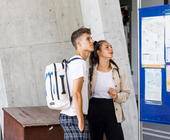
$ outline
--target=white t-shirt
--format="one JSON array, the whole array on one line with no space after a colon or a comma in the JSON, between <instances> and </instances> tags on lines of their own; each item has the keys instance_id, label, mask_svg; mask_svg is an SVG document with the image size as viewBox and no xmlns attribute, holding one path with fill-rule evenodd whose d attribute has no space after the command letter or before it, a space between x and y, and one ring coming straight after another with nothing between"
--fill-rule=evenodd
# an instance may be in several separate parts
<instances>
[{"instance_id":1,"label":"white t-shirt","mask_svg":"<svg viewBox=\"0 0 170 140\"><path fill-rule=\"evenodd\" d=\"M108 71L110 72L105 72L97 71L96 79L96 83L94 89L94 93L92 97L99 98L111 99L112 97L108 94L109 88L115 88L115 83L112 77L112 70Z\"/></svg>"},{"instance_id":2,"label":"white t-shirt","mask_svg":"<svg viewBox=\"0 0 170 140\"><path fill-rule=\"evenodd\" d=\"M82 95L83 113L87 115L88 109L88 73L86 60L85 62L81 57L82 56L76 55L69 59L71 59L77 57L81 58L82 59L78 59L71 61L68 65L68 71L67 69L68 75L68 79L71 95L72 97L73 93L73 81L78 78L83 77L84 79L83 85L81 93ZM59 113L65 114L69 116L76 116L76 112L74 102L73 104L73 100L71 105L68 109L64 110L63 110Z\"/></svg>"}]
</instances>

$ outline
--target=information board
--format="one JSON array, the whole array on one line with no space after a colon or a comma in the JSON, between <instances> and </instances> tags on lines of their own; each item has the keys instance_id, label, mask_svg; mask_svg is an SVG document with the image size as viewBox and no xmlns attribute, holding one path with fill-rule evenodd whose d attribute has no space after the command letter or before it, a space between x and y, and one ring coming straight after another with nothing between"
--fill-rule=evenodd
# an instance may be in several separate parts
<instances>
[{"instance_id":1,"label":"information board","mask_svg":"<svg viewBox=\"0 0 170 140\"><path fill-rule=\"evenodd\" d=\"M139 9L139 64L140 94L140 121L152 122L166 124L170 124L170 5L162 5L164 6L159 6L143 8Z\"/></svg>"}]
</instances>

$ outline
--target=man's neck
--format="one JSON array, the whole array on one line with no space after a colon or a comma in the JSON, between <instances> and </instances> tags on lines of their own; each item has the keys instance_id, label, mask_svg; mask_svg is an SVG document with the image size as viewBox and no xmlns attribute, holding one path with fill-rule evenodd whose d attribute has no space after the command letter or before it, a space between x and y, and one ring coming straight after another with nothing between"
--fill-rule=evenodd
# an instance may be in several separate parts
<instances>
[{"instance_id":1,"label":"man's neck","mask_svg":"<svg viewBox=\"0 0 170 140\"><path fill-rule=\"evenodd\" d=\"M82 51L84 52L79 52L75 54L79 55L86 61L90 54L90 52L86 51Z\"/></svg>"}]
</instances>

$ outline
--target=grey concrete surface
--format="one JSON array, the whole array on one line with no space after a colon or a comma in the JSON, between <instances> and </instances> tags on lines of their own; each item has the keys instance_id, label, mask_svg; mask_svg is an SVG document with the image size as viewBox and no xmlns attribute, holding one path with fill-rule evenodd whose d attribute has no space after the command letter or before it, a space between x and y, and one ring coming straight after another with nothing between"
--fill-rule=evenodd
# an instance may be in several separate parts
<instances>
[{"instance_id":1,"label":"grey concrete surface","mask_svg":"<svg viewBox=\"0 0 170 140\"><path fill-rule=\"evenodd\" d=\"M70 1L64 0L23 0L12 0L8 1L4 0L0 0L0 67L0 108L7 106L29 106L46 105L45 97L44 82L44 70L46 65L52 62L56 62L69 57L74 54L72 46L70 42L70 37L72 32L79 27L83 25L81 13L81 9L79 0ZM2 109L0 112L0 124L3 125L3 120Z\"/></svg>"},{"instance_id":2,"label":"grey concrete surface","mask_svg":"<svg viewBox=\"0 0 170 140\"><path fill-rule=\"evenodd\" d=\"M170 140L170 125L166 124L151 123L147 122L143 122L142 125L141 133L142 133L143 140Z\"/></svg>"},{"instance_id":3,"label":"grey concrete surface","mask_svg":"<svg viewBox=\"0 0 170 140\"><path fill-rule=\"evenodd\" d=\"M0 0L0 78L0 102L0 108L7 106L29 106L46 105L44 85L44 70L46 65L52 62L60 61L64 58L67 58L74 54L73 48L70 41L71 34L74 30L83 25L91 27L94 39L106 39L113 45L115 61L119 64L121 69L125 69L129 79L129 85L131 88L131 95L128 101L123 105L124 107L126 120L123 124L125 139L137 140L137 111L133 86L131 78L125 35L124 34L119 2L119 0L73 0L30 0ZM0 114L1 119L0 123L2 126L3 119L2 110Z\"/></svg>"},{"instance_id":4,"label":"grey concrete surface","mask_svg":"<svg viewBox=\"0 0 170 140\"><path fill-rule=\"evenodd\" d=\"M125 38L121 16L119 0L92 0L94 1L86 0L87 1L81 0L81 4L82 10L83 20L85 25L90 27L95 35L94 38L98 40L101 39L105 39L109 41L112 44L114 52L114 59L118 64L122 70L123 69L126 73L129 79L129 86L131 89L131 94L129 99L124 105L123 103L125 115L126 121L122 123L125 137L125 140L129 140L129 139L133 140L137 140L138 138L138 119L136 103L135 95L133 86L132 81L128 58L126 40ZM92 13L94 14L94 18L88 18L91 17Z\"/></svg>"},{"instance_id":5,"label":"grey concrete surface","mask_svg":"<svg viewBox=\"0 0 170 140\"><path fill-rule=\"evenodd\" d=\"M131 66L133 74L132 73L134 87L136 96L138 93L138 19L137 15L138 17L137 12L138 12L137 1L135 0L133 0L132 5L131 20L131 53L132 51L131 56L131 64L132 62Z\"/></svg>"},{"instance_id":6,"label":"grey concrete surface","mask_svg":"<svg viewBox=\"0 0 170 140\"><path fill-rule=\"evenodd\" d=\"M2 69L2 65L1 60L0 58L0 107L6 107L8 105L7 101L7 97L5 93L6 93L6 91L4 79L3 73L4 73ZM0 111L0 135L1 133L2 135L1 130L3 131L3 113L1 109ZM0 137L2 137L1 135Z\"/></svg>"}]
</instances>

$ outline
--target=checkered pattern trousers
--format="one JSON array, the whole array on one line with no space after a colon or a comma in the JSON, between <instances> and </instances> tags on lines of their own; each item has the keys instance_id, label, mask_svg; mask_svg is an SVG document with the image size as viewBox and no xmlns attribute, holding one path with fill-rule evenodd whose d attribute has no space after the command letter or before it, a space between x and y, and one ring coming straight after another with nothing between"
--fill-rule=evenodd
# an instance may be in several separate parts
<instances>
[{"instance_id":1,"label":"checkered pattern trousers","mask_svg":"<svg viewBox=\"0 0 170 140\"><path fill-rule=\"evenodd\" d=\"M60 124L62 127L64 131L64 140L88 140L90 139L90 135L89 131L87 118L85 118L85 124L84 131L82 132L79 130L78 125L78 121L76 116L69 116L62 114L60 114L60 119L59 117L60 123Z\"/></svg>"}]
</instances>

